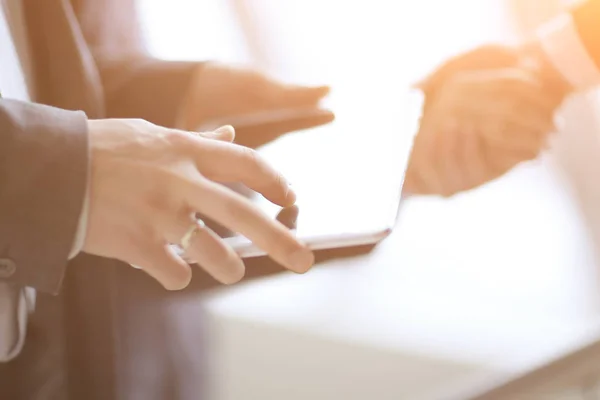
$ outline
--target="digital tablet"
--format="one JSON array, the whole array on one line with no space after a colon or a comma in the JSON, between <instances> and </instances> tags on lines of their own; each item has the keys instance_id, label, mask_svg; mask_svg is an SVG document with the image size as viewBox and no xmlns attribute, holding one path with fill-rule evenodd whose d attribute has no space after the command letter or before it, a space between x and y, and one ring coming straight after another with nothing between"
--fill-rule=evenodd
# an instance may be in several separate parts
<instances>
[{"instance_id":1,"label":"digital tablet","mask_svg":"<svg viewBox=\"0 0 600 400\"><path fill-rule=\"evenodd\" d=\"M418 131L423 105L423 96L417 89L382 98L363 96L355 101L340 101L338 106L332 108L336 115L334 123L287 135L261 148L258 152L290 181L297 195L297 205L288 209L282 209L246 188L234 185L230 187L248 197L265 213L283 222L305 243L314 250L373 244L385 238L395 226L401 199L403 181L414 138ZM209 225L231 245L241 257L261 256L265 253L244 237L228 231L207 221ZM256 120L264 122L264 118Z\"/></svg>"}]
</instances>

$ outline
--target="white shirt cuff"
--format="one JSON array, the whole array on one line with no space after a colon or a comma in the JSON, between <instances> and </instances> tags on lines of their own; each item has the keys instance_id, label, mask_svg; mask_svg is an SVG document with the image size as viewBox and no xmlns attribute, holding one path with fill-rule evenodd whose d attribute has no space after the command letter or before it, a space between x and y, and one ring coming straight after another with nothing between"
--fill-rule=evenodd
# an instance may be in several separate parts
<instances>
[{"instance_id":1,"label":"white shirt cuff","mask_svg":"<svg viewBox=\"0 0 600 400\"><path fill-rule=\"evenodd\" d=\"M570 13L566 13L544 25L537 31L537 36L540 43L549 60L560 74L577 90L585 90L600 83L600 72L593 60L589 55L585 47L581 41L574 22Z\"/></svg>"},{"instance_id":2,"label":"white shirt cuff","mask_svg":"<svg viewBox=\"0 0 600 400\"><path fill-rule=\"evenodd\" d=\"M70 260L77 256L83 249L85 242L87 230L88 215L89 211L90 193L90 180L88 179L84 201L83 207L80 215L74 243L68 258Z\"/></svg>"}]
</instances>

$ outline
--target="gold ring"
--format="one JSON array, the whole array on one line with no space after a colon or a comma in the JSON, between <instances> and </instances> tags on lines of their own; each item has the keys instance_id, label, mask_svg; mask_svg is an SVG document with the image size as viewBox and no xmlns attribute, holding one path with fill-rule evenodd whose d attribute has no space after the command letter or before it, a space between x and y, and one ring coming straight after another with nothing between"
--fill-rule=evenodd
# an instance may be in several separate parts
<instances>
[{"instance_id":1,"label":"gold ring","mask_svg":"<svg viewBox=\"0 0 600 400\"><path fill-rule=\"evenodd\" d=\"M204 229L205 225L204 221L198 218L193 224L186 232L182 238L180 246L183 251L187 251L190 245L193 238L200 230Z\"/></svg>"}]
</instances>

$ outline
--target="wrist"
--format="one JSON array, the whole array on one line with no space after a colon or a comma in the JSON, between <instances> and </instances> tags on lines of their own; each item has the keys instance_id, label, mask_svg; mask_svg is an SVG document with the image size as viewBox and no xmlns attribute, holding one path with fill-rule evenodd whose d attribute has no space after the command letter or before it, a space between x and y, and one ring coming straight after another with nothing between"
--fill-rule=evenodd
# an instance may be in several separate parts
<instances>
[{"instance_id":1,"label":"wrist","mask_svg":"<svg viewBox=\"0 0 600 400\"><path fill-rule=\"evenodd\" d=\"M570 13L564 13L541 26L536 33L534 44L531 48L538 53L538 57L545 61L548 69L553 69L556 75L560 76L569 92L586 90L600 83L600 71L584 45L582 41L577 27Z\"/></svg>"},{"instance_id":2,"label":"wrist","mask_svg":"<svg viewBox=\"0 0 600 400\"><path fill-rule=\"evenodd\" d=\"M518 47L517 51L520 55L522 64L527 68L535 71L542 82L545 89L550 91L555 95L564 98L570 93L574 91L574 87L569 81L555 66L544 49L541 42L536 37Z\"/></svg>"},{"instance_id":3,"label":"wrist","mask_svg":"<svg viewBox=\"0 0 600 400\"><path fill-rule=\"evenodd\" d=\"M70 261L83 251L85 244L87 233L88 218L91 189L91 138L88 142L88 161L86 175L86 186L83 199L83 203L80 214L72 246L68 256ZM91 125L93 125L93 120L87 119L87 127L88 135L91 135Z\"/></svg>"}]
</instances>

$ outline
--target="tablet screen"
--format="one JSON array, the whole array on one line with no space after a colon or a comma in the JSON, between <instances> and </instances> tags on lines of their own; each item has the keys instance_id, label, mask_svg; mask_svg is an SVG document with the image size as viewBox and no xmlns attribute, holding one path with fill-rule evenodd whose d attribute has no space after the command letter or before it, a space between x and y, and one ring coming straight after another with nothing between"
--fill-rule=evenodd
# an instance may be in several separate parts
<instances>
[{"instance_id":1,"label":"tablet screen","mask_svg":"<svg viewBox=\"0 0 600 400\"><path fill-rule=\"evenodd\" d=\"M288 209L282 209L244 187L232 185L235 190L249 197L264 212L296 231L297 236L314 248L325 248L355 241L359 244L367 244L385 236L394 227L400 203L403 180L414 138L417 133L422 109L422 95L416 91L408 91L397 95L384 97L386 101L345 101L339 107L331 106L336 114L336 120L328 125L287 135L259 150L262 156L281 172L291 183L297 195L296 207ZM256 251L250 251L251 244L241 236L228 239L235 248L245 248L244 256L259 255ZM216 227L217 232L225 237L236 236L232 232Z\"/></svg>"},{"instance_id":2,"label":"tablet screen","mask_svg":"<svg viewBox=\"0 0 600 400\"><path fill-rule=\"evenodd\" d=\"M424 98L418 90L400 91L393 93L375 92L369 95L363 91L357 98L344 97L343 101L333 102L330 107L336 114L336 120L331 124L287 135L259 149L260 154L288 179L297 195L296 206L286 209L274 205L261 196L240 185L228 185L234 190L248 197L266 214L281 221L313 249L323 249L376 243L387 235L395 225L400 205L403 180L414 138L418 131ZM226 239L242 257L260 256L264 254L245 238L228 231L200 215L214 231Z\"/></svg>"}]
</instances>

